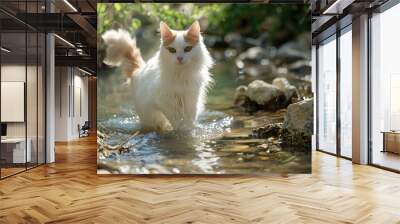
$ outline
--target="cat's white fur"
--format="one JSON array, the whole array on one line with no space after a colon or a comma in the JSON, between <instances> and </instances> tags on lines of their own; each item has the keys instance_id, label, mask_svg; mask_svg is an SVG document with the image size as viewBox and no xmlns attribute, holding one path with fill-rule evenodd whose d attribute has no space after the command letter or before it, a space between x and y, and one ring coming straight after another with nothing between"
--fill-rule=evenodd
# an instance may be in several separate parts
<instances>
[{"instance_id":1,"label":"cat's white fur","mask_svg":"<svg viewBox=\"0 0 400 224\"><path fill-rule=\"evenodd\" d=\"M199 25L196 21L188 30L182 31L171 30L165 23L161 22L160 26L161 38L161 45L159 51L145 63L140 56L140 52L135 43L127 32L121 30L117 31L113 30L107 31L102 37L107 47L106 54L105 63L116 66L121 66L126 74L132 79L132 89L134 92L134 104L136 111L139 116L142 129L146 130L165 131L173 129L189 129L194 126L199 114L203 109L208 88L212 81L209 71L213 64L213 61L203 42ZM188 35L192 35L192 40L198 38L195 44L189 44L187 39ZM192 50L188 52L184 52L184 48L189 45L193 46ZM176 49L176 53L172 53L166 48L172 48ZM168 39L173 35L174 39ZM180 57L181 63L177 58Z\"/></svg>"}]
</instances>

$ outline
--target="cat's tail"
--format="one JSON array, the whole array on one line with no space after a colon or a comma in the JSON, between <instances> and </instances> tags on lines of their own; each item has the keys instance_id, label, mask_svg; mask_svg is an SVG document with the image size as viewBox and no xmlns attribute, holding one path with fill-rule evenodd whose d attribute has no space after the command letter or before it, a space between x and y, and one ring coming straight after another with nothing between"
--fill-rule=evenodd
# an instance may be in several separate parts
<instances>
[{"instance_id":1,"label":"cat's tail","mask_svg":"<svg viewBox=\"0 0 400 224\"><path fill-rule=\"evenodd\" d=\"M136 41L130 37L130 34L124 30L120 29L118 30L110 30L104 33L102 37L106 46L106 55L104 61L105 64L112 66L120 66L123 74L127 76L129 81L136 75L139 70L145 63L141 55L140 49L136 47Z\"/></svg>"}]
</instances>

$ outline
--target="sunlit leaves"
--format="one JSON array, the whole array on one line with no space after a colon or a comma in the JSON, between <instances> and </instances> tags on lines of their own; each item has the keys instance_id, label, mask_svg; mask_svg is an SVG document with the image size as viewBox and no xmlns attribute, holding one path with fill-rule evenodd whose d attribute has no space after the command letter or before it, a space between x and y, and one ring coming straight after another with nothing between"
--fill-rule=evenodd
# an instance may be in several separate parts
<instances>
[{"instance_id":1,"label":"sunlit leaves","mask_svg":"<svg viewBox=\"0 0 400 224\"><path fill-rule=\"evenodd\" d=\"M203 27L205 24L207 33L212 33L216 35L224 35L229 32L245 32L244 35L259 34L267 31L271 42L281 41L282 37L290 38L299 33L309 31L310 17L310 10L308 5L293 5L245 4L195 4L191 3L181 4L173 3L169 4L155 3L144 3L140 4L124 3L97 3L98 23L98 33L101 34L107 30L112 28L114 29L123 28L133 33L139 29L144 24L157 24L161 21L166 22L172 29L183 29L188 28L193 21L200 20Z\"/></svg>"},{"instance_id":2,"label":"sunlit leaves","mask_svg":"<svg viewBox=\"0 0 400 224\"><path fill-rule=\"evenodd\" d=\"M139 19L135 18L133 18L131 22L131 25L132 29L138 29L141 25L141 21Z\"/></svg>"}]
</instances>

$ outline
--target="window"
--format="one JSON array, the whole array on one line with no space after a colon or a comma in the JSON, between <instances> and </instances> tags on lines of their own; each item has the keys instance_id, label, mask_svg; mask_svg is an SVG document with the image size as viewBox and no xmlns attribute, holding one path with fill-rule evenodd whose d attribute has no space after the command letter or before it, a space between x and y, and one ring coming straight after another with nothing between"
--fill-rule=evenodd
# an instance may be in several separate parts
<instances>
[{"instance_id":1,"label":"window","mask_svg":"<svg viewBox=\"0 0 400 224\"><path fill-rule=\"evenodd\" d=\"M318 99L318 149L324 151L332 153L336 153L336 134L337 130L336 125L336 78L337 74L336 69L336 36L332 36L319 46L318 51Z\"/></svg>"},{"instance_id":2,"label":"window","mask_svg":"<svg viewBox=\"0 0 400 224\"><path fill-rule=\"evenodd\" d=\"M345 157L352 158L352 33L351 26L349 26L341 31L340 42L340 154Z\"/></svg>"},{"instance_id":3,"label":"window","mask_svg":"<svg viewBox=\"0 0 400 224\"><path fill-rule=\"evenodd\" d=\"M400 5L397 5L379 14L374 15L371 19L371 69L371 92L370 105L371 135L372 145L371 162L376 165L382 166L400 171L400 102L399 98L400 94L400 64L398 59L398 55L400 51L400 30L396 28L400 19Z\"/></svg>"},{"instance_id":4,"label":"window","mask_svg":"<svg viewBox=\"0 0 400 224\"><path fill-rule=\"evenodd\" d=\"M3 21L0 25L0 82L1 102L0 107L1 117L0 121L2 128L2 137L0 147L0 178L4 178L11 175L18 173L45 163L45 67L44 69L46 55L45 50L45 35L41 32L8 14L0 11L0 16ZM44 5L44 1L27 2L25 1L9 1L5 2L1 1L0 6L9 6L13 8L18 7L21 13L18 15L23 17L25 12L30 13L37 13L44 9L40 6Z\"/></svg>"}]
</instances>

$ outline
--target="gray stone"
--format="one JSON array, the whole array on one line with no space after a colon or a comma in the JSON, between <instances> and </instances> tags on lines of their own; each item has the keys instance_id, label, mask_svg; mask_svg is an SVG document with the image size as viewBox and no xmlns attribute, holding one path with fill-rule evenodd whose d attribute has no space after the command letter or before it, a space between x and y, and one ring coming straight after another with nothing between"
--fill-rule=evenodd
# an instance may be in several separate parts
<instances>
[{"instance_id":1,"label":"gray stone","mask_svg":"<svg viewBox=\"0 0 400 224\"><path fill-rule=\"evenodd\" d=\"M311 62L308 60L300 60L288 65L288 67L289 71L301 76L306 76L311 74Z\"/></svg>"},{"instance_id":2,"label":"gray stone","mask_svg":"<svg viewBox=\"0 0 400 224\"><path fill-rule=\"evenodd\" d=\"M282 128L282 123L273 123L266 125L266 126L255 129L252 132L251 137L258 138L262 138L266 139L272 137L278 138L280 136Z\"/></svg>"},{"instance_id":3,"label":"gray stone","mask_svg":"<svg viewBox=\"0 0 400 224\"><path fill-rule=\"evenodd\" d=\"M283 125L282 136L283 143L287 145L292 145L297 147L300 149L311 149L311 139L313 132L313 98L311 98L289 105L287 111Z\"/></svg>"},{"instance_id":4,"label":"gray stone","mask_svg":"<svg viewBox=\"0 0 400 224\"><path fill-rule=\"evenodd\" d=\"M243 70L243 72L246 76L251 77L257 77L263 74L264 73L263 69L264 70L261 66L246 66Z\"/></svg>"},{"instance_id":5,"label":"gray stone","mask_svg":"<svg viewBox=\"0 0 400 224\"><path fill-rule=\"evenodd\" d=\"M224 40L229 46L237 49L238 48L242 48L243 46L243 40L241 35L237 33L229 33L225 35Z\"/></svg>"},{"instance_id":6,"label":"gray stone","mask_svg":"<svg viewBox=\"0 0 400 224\"><path fill-rule=\"evenodd\" d=\"M239 57L240 59L245 61L246 60L254 62L260 61L265 55L265 51L263 48L259 47L251 47L244 52L239 55Z\"/></svg>"},{"instance_id":7,"label":"gray stone","mask_svg":"<svg viewBox=\"0 0 400 224\"><path fill-rule=\"evenodd\" d=\"M237 50L233 49L226 49L224 52L225 59L226 58L232 58L236 56L237 56Z\"/></svg>"},{"instance_id":8,"label":"gray stone","mask_svg":"<svg viewBox=\"0 0 400 224\"><path fill-rule=\"evenodd\" d=\"M286 78L280 77L279 78L275 78L272 83L273 85L277 87L282 91L284 92L286 99L287 103L289 104L293 102L296 100L293 101L293 98L297 99L298 97L298 92L296 87L290 84L288 80Z\"/></svg>"},{"instance_id":9,"label":"gray stone","mask_svg":"<svg viewBox=\"0 0 400 224\"><path fill-rule=\"evenodd\" d=\"M277 50L276 57L278 59L284 63L286 63L293 62L298 60L302 60L306 58L306 55L302 52L294 47L293 44L289 43L284 45Z\"/></svg>"},{"instance_id":10,"label":"gray stone","mask_svg":"<svg viewBox=\"0 0 400 224\"><path fill-rule=\"evenodd\" d=\"M267 103L269 103L275 99L282 94L281 90L275 86L265 82L261 80L255 80L248 85L247 94L248 97L253 101L260 105L264 105Z\"/></svg>"},{"instance_id":11,"label":"gray stone","mask_svg":"<svg viewBox=\"0 0 400 224\"><path fill-rule=\"evenodd\" d=\"M241 106L249 100L249 97L247 95L247 91L248 87L244 85L240 85L242 86L237 87L235 91L234 101L234 105L237 106Z\"/></svg>"}]
</instances>

